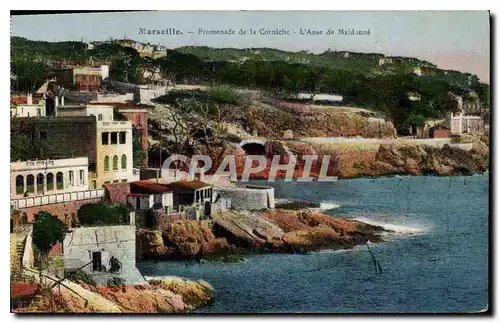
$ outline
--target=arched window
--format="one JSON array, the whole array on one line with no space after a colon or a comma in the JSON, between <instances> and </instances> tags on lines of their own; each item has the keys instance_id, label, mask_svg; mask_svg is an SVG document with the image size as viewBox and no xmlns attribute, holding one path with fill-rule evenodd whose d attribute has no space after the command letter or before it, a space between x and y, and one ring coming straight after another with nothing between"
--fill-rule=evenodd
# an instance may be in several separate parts
<instances>
[{"instance_id":1,"label":"arched window","mask_svg":"<svg viewBox=\"0 0 500 323\"><path fill-rule=\"evenodd\" d=\"M103 119L103 115L102 114L98 114L98 121L102 121Z\"/></svg>"},{"instance_id":2,"label":"arched window","mask_svg":"<svg viewBox=\"0 0 500 323\"><path fill-rule=\"evenodd\" d=\"M48 173L46 177L47 183L47 191L51 191L54 190L54 177L53 173Z\"/></svg>"},{"instance_id":3,"label":"arched window","mask_svg":"<svg viewBox=\"0 0 500 323\"><path fill-rule=\"evenodd\" d=\"M33 193L34 191L34 177L33 175L29 175L26 177L27 183L27 189L26 187L27 192Z\"/></svg>"},{"instance_id":4,"label":"arched window","mask_svg":"<svg viewBox=\"0 0 500 323\"><path fill-rule=\"evenodd\" d=\"M118 170L118 156L115 155L113 158L113 170Z\"/></svg>"},{"instance_id":5,"label":"arched window","mask_svg":"<svg viewBox=\"0 0 500 323\"><path fill-rule=\"evenodd\" d=\"M24 177L20 175L19 174L16 178L16 194L20 195L24 194Z\"/></svg>"},{"instance_id":6,"label":"arched window","mask_svg":"<svg viewBox=\"0 0 500 323\"><path fill-rule=\"evenodd\" d=\"M126 169L127 167L127 156L124 154L123 153L121 160L121 169Z\"/></svg>"},{"instance_id":7,"label":"arched window","mask_svg":"<svg viewBox=\"0 0 500 323\"><path fill-rule=\"evenodd\" d=\"M56 184L57 190L60 190L64 188L64 183L63 174L62 172L58 172L56 175Z\"/></svg>"},{"instance_id":8,"label":"arched window","mask_svg":"<svg viewBox=\"0 0 500 323\"><path fill-rule=\"evenodd\" d=\"M44 175L40 173L40 174L37 175L37 192L39 193L44 191Z\"/></svg>"},{"instance_id":9,"label":"arched window","mask_svg":"<svg viewBox=\"0 0 500 323\"><path fill-rule=\"evenodd\" d=\"M109 171L109 157L107 156L105 156L104 161L104 171Z\"/></svg>"}]
</instances>

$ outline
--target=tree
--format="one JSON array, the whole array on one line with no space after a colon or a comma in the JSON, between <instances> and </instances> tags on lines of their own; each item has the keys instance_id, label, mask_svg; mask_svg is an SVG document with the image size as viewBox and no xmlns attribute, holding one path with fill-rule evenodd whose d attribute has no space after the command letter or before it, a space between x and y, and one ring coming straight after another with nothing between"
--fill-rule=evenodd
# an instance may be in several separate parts
<instances>
[{"instance_id":1,"label":"tree","mask_svg":"<svg viewBox=\"0 0 500 323\"><path fill-rule=\"evenodd\" d=\"M47 260L51 247L59 241L61 241L64 235L64 224L59 219L48 212L42 211L35 215L35 221L33 225L32 238L33 236L33 244L37 253L41 269L47 268Z\"/></svg>"},{"instance_id":2,"label":"tree","mask_svg":"<svg viewBox=\"0 0 500 323\"><path fill-rule=\"evenodd\" d=\"M22 134L12 134L11 137L11 144L10 148L11 162L22 160L28 160L32 159L33 152L32 145L30 139L26 135Z\"/></svg>"}]
</instances>

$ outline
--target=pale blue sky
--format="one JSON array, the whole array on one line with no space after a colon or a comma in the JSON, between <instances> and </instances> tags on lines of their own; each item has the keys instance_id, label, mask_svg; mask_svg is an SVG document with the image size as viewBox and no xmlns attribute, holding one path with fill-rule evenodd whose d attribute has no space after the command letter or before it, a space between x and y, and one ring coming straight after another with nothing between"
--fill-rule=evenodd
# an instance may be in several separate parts
<instances>
[{"instance_id":1,"label":"pale blue sky","mask_svg":"<svg viewBox=\"0 0 500 323\"><path fill-rule=\"evenodd\" d=\"M205 45L215 47L269 47L295 51L302 50L321 52L329 48L336 50L348 50L362 52L377 52L389 55L412 56L431 61L441 67L476 74L484 81L489 81L489 13L485 11L301 11L297 12L287 11L278 12L274 11L237 11L233 12L221 11L174 11L152 12L100 13L19 16L12 17L12 35L37 40L56 41L84 39L86 41L125 37L141 41L165 45L170 48L188 45ZM266 29L283 28L291 31L291 36L205 36L197 34L198 28L210 29L214 28L221 29L232 28L237 31L241 28ZM371 36L299 36L299 28L326 29L330 28L336 31L340 28L370 29ZM139 28L175 28L185 31L184 35L172 36L162 35L158 36L138 35ZM192 30L195 34L186 34Z\"/></svg>"}]
</instances>

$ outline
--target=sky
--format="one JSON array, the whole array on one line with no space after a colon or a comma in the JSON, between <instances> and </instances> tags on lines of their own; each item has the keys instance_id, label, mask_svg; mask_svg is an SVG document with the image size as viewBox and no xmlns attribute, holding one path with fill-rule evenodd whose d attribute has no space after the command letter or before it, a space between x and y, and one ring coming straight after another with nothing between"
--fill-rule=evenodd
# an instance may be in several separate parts
<instances>
[{"instance_id":1,"label":"sky","mask_svg":"<svg viewBox=\"0 0 500 323\"><path fill-rule=\"evenodd\" d=\"M151 11L147 12L126 12L11 16L11 35L23 37L34 40L57 41L100 41L112 38L130 38L138 41L164 45L170 48L186 46L232 47L237 48L268 47L294 51L304 50L318 53L330 49L334 50L379 53L387 55L415 57L429 61L444 69L451 69L475 74L483 81L489 83L490 65L490 36L489 13L485 11L231 11ZM155 35L139 34L140 28L151 29L163 29L167 33L174 28L184 33L179 35ZM199 31L212 29L225 30L232 28L237 35L207 35ZM371 31L369 35L339 35L338 29ZM287 30L290 35L259 35L261 29L269 30L280 29ZM301 30L321 30L323 35L301 35ZM249 35L249 29L256 30L256 35ZM326 30L334 30L334 35L327 35ZM245 30L247 35L239 35L240 29Z\"/></svg>"}]
</instances>

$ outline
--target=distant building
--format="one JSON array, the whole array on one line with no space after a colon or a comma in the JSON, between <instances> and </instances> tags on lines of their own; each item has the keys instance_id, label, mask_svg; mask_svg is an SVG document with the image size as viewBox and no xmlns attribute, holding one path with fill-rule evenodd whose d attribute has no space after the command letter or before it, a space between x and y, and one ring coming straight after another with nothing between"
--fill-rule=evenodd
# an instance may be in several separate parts
<instances>
[{"instance_id":1,"label":"distant building","mask_svg":"<svg viewBox=\"0 0 500 323\"><path fill-rule=\"evenodd\" d=\"M100 67L72 67L68 68L61 68L53 69L52 72L56 79L58 85L70 90L87 91L91 92L94 91L99 91L101 87L102 71ZM109 67L107 70L109 74Z\"/></svg>"},{"instance_id":2,"label":"distant building","mask_svg":"<svg viewBox=\"0 0 500 323\"><path fill-rule=\"evenodd\" d=\"M448 118L448 122L450 126L450 131L451 135L459 135L465 133L471 133L480 132L484 131L484 121L482 117L475 115L468 115L473 112L477 112L478 108L476 104L480 104L479 102L473 103L464 103L463 98L450 92L448 94L448 110L451 111Z\"/></svg>"},{"instance_id":3,"label":"distant building","mask_svg":"<svg viewBox=\"0 0 500 323\"><path fill-rule=\"evenodd\" d=\"M41 99L37 100L34 100L32 95L33 94L29 93L25 96L14 96L11 98L10 117L30 117L45 116L46 114L45 100Z\"/></svg>"},{"instance_id":4,"label":"distant building","mask_svg":"<svg viewBox=\"0 0 500 323\"><path fill-rule=\"evenodd\" d=\"M318 94L306 93L301 92L292 98L299 100L311 100L315 102L334 103L340 103L343 101L343 97L340 95L334 94L330 94L320 93Z\"/></svg>"}]
</instances>

